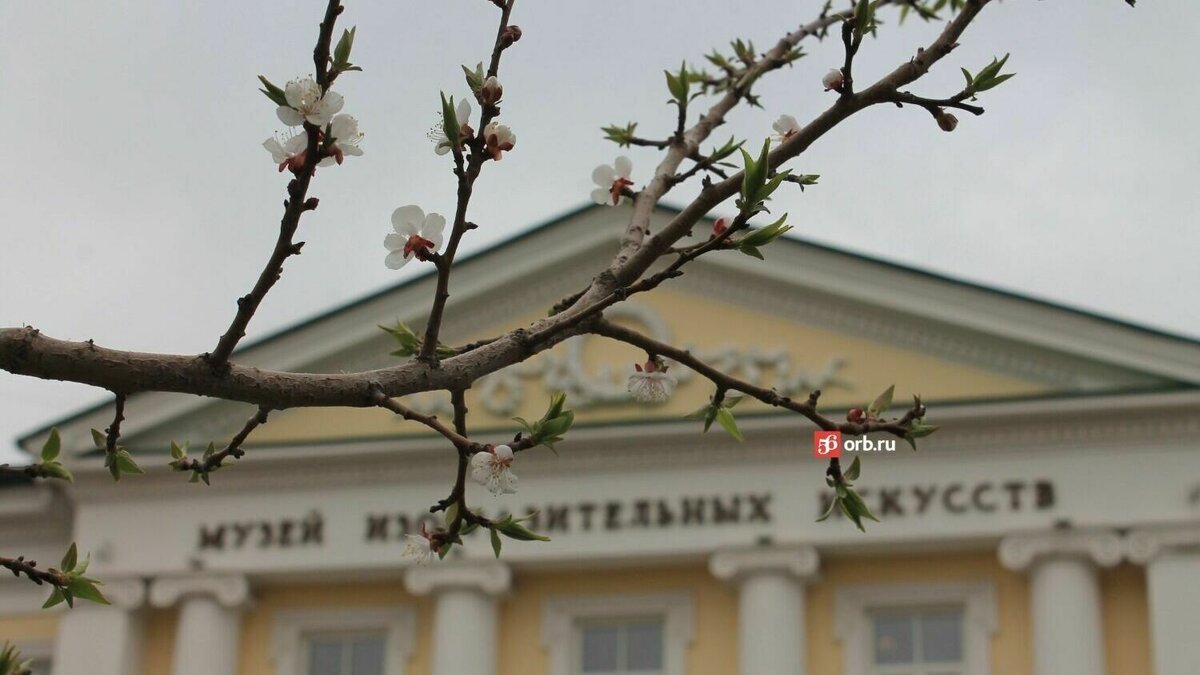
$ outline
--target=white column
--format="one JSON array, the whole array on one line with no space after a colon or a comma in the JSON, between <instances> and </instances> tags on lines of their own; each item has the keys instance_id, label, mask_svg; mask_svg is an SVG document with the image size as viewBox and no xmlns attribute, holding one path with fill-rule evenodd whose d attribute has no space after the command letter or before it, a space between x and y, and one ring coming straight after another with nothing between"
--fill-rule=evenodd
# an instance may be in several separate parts
<instances>
[{"instance_id":1,"label":"white column","mask_svg":"<svg viewBox=\"0 0 1200 675\"><path fill-rule=\"evenodd\" d=\"M736 583L739 589L739 675L803 675L806 671L806 649L805 584L815 576L819 562L817 551L809 546L792 547L760 547L716 552L710 560L710 571L716 578Z\"/></svg>"},{"instance_id":2,"label":"white column","mask_svg":"<svg viewBox=\"0 0 1200 675\"><path fill-rule=\"evenodd\" d=\"M143 645L143 618L140 611L146 597L145 584L141 579L107 580L100 589L112 605L100 605L85 601L77 601L76 606L61 615L53 659L55 673L88 673L92 675L127 675L140 672L140 658Z\"/></svg>"},{"instance_id":3,"label":"white column","mask_svg":"<svg viewBox=\"0 0 1200 675\"><path fill-rule=\"evenodd\" d=\"M1007 569L1030 572L1034 664L1034 675L1095 675L1106 673L1102 622L1100 588L1096 567L1117 565L1123 556L1123 544L1115 533L1104 531L1058 530L1004 538L999 547L999 559Z\"/></svg>"},{"instance_id":4,"label":"white column","mask_svg":"<svg viewBox=\"0 0 1200 675\"><path fill-rule=\"evenodd\" d=\"M433 595L435 599L433 634L433 675L495 675L497 655L497 614L496 597L511 587L511 570L501 562L445 561L410 569L405 576L405 587L415 595Z\"/></svg>"},{"instance_id":5,"label":"white column","mask_svg":"<svg viewBox=\"0 0 1200 675\"><path fill-rule=\"evenodd\" d=\"M1128 555L1133 562L1146 566L1147 584L1155 675L1194 675L1200 660L1200 638L1196 628L1200 619L1200 525L1133 530L1126 539Z\"/></svg>"},{"instance_id":6,"label":"white column","mask_svg":"<svg viewBox=\"0 0 1200 675\"><path fill-rule=\"evenodd\" d=\"M158 578L153 581L150 590L150 603L158 608L179 605L179 615L172 661L172 675L237 675L238 667L241 612L249 599L249 585L245 577L237 575L204 575L200 576Z\"/></svg>"}]
</instances>

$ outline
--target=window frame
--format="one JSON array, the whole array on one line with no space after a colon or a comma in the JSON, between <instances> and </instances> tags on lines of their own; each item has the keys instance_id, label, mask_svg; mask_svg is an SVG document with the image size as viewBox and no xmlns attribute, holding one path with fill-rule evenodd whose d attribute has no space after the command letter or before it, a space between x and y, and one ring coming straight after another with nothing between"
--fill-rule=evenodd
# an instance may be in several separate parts
<instances>
[{"instance_id":1,"label":"window frame","mask_svg":"<svg viewBox=\"0 0 1200 675\"><path fill-rule=\"evenodd\" d=\"M838 588L835 593L835 627L837 640L842 643L844 675L867 675L873 666L874 627L873 618L875 612L891 610L921 610L950 606L963 607L962 639L964 675L991 675L991 638L998 626L994 585L989 582L938 584L873 584L851 585Z\"/></svg>"},{"instance_id":2,"label":"window frame","mask_svg":"<svg viewBox=\"0 0 1200 675\"><path fill-rule=\"evenodd\" d=\"M661 617L663 624L663 658L662 675L687 675L687 649L693 641L695 620L692 596L687 593L662 593L603 596L558 596L545 599L543 608L542 643L550 656L550 675L580 675L582 624L589 621L617 621Z\"/></svg>"},{"instance_id":3,"label":"window frame","mask_svg":"<svg viewBox=\"0 0 1200 675\"><path fill-rule=\"evenodd\" d=\"M404 675L415 645L416 613L410 608L341 607L332 609L317 609L279 612L275 617L272 654L278 675L307 675L305 670L308 654L306 636L312 634L361 633L380 632L384 633L384 675Z\"/></svg>"}]
</instances>

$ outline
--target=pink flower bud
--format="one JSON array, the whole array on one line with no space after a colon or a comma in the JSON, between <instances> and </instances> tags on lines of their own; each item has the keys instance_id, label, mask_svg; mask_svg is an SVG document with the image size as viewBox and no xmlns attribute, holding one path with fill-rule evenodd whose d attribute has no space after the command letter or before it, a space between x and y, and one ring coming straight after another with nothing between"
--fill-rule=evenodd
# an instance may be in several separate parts
<instances>
[{"instance_id":1,"label":"pink flower bud","mask_svg":"<svg viewBox=\"0 0 1200 675\"><path fill-rule=\"evenodd\" d=\"M844 75L840 69L831 69L822 79L822 83L826 91L833 90L841 90L844 83Z\"/></svg>"},{"instance_id":2,"label":"pink flower bud","mask_svg":"<svg viewBox=\"0 0 1200 675\"><path fill-rule=\"evenodd\" d=\"M493 105L499 102L503 94L503 88L497 77L493 76L489 76L482 84L480 94L482 102L487 105Z\"/></svg>"}]
</instances>

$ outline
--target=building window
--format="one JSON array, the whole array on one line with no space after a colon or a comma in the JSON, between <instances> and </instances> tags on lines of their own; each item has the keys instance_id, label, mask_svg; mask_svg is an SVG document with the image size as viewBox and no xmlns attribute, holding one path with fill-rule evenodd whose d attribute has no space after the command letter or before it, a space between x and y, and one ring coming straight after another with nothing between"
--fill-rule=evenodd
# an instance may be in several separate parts
<instances>
[{"instance_id":1,"label":"building window","mask_svg":"<svg viewBox=\"0 0 1200 675\"><path fill-rule=\"evenodd\" d=\"M307 653L307 669L304 675L385 675L384 660L386 637L383 633L307 634L304 639Z\"/></svg>"},{"instance_id":2,"label":"building window","mask_svg":"<svg viewBox=\"0 0 1200 675\"><path fill-rule=\"evenodd\" d=\"M990 675L990 639L996 628L996 611L993 587L988 583L897 585L866 585L841 587L836 592L836 630L843 647L845 675Z\"/></svg>"},{"instance_id":3,"label":"building window","mask_svg":"<svg viewBox=\"0 0 1200 675\"><path fill-rule=\"evenodd\" d=\"M669 594L555 597L547 600L544 607L542 637L550 656L550 675L683 675L687 672L686 649L691 642L694 629L693 607L690 594Z\"/></svg>"},{"instance_id":4,"label":"building window","mask_svg":"<svg viewBox=\"0 0 1200 675\"><path fill-rule=\"evenodd\" d=\"M415 613L409 608L340 608L336 609L283 612L276 615L272 653L277 675L404 675L408 659L413 649L415 637Z\"/></svg>"},{"instance_id":5,"label":"building window","mask_svg":"<svg viewBox=\"0 0 1200 675\"><path fill-rule=\"evenodd\" d=\"M629 620L584 620L578 627L580 661L578 672L591 675L613 675L618 674L659 675L663 673L664 654L663 635L663 619L659 617L646 617Z\"/></svg>"},{"instance_id":6,"label":"building window","mask_svg":"<svg viewBox=\"0 0 1200 675\"><path fill-rule=\"evenodd\" d=\"M965 665L963 661L963 611L961 607L943 607L927 609L888 609L871 611L871 620L873 628L872 663L871 675L890 675L903 673L907 675L965 675Z\"/></svg>"}]
</instances>

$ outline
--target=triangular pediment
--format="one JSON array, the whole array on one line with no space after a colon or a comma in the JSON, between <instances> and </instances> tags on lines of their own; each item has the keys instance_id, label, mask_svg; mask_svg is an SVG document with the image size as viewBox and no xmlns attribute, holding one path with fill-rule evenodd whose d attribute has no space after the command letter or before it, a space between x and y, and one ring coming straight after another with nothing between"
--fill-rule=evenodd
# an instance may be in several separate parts
<instances>
[{"instance_id":1,"label":"triangular pediment","mask_svg":"<svg viewBox=\"0 0 1200 675\"><path fill-rule=\"evenodd\" d=\"M765 262L732 251L711 255L690 266L686 275L610 309L607 317L684 348L748 380L800 398L820 388L822 405L835 410L862 404L894 382L899 401L917 392L928 402L962 402L1200 385L1200 347L1197 343L802 242L781 240L767 249ZM580 210L464 261L454 278L443 337L453 345L493 336L541 318L555 301L584 287L613 254L623 212L597 207ZM624 387L629 371L646 356L631 346L590 335L571 339L530 361L485 377L468 393L472 430L517 430L511 417L539 418L552 391L564 390L582 425L676 420L705 403L713 387L678 365L671 372L680 379L676 395L666 404L650 407L631 404ZM352 304L257 343L237 354L238 362L270 368L323 373L393 366L391 338L376 327L400 320L419 327L432 297L433 279L427 275ZM171 395L151 395L131 398L126 439L137 450L150 450L172 439L202 442L230 437L253 410L250 406L206 401ZM253 437L254 444L288 446L427 434L425 428L378 409L295 409L275 413ZM64 425L64 436L86 446L86 429L109 413L97 409ZM408 397L413 407L446 415L450 405L444 392ZM765 407L745 402L739 413L769 412Z\"/></svg>"}]
</instances>

